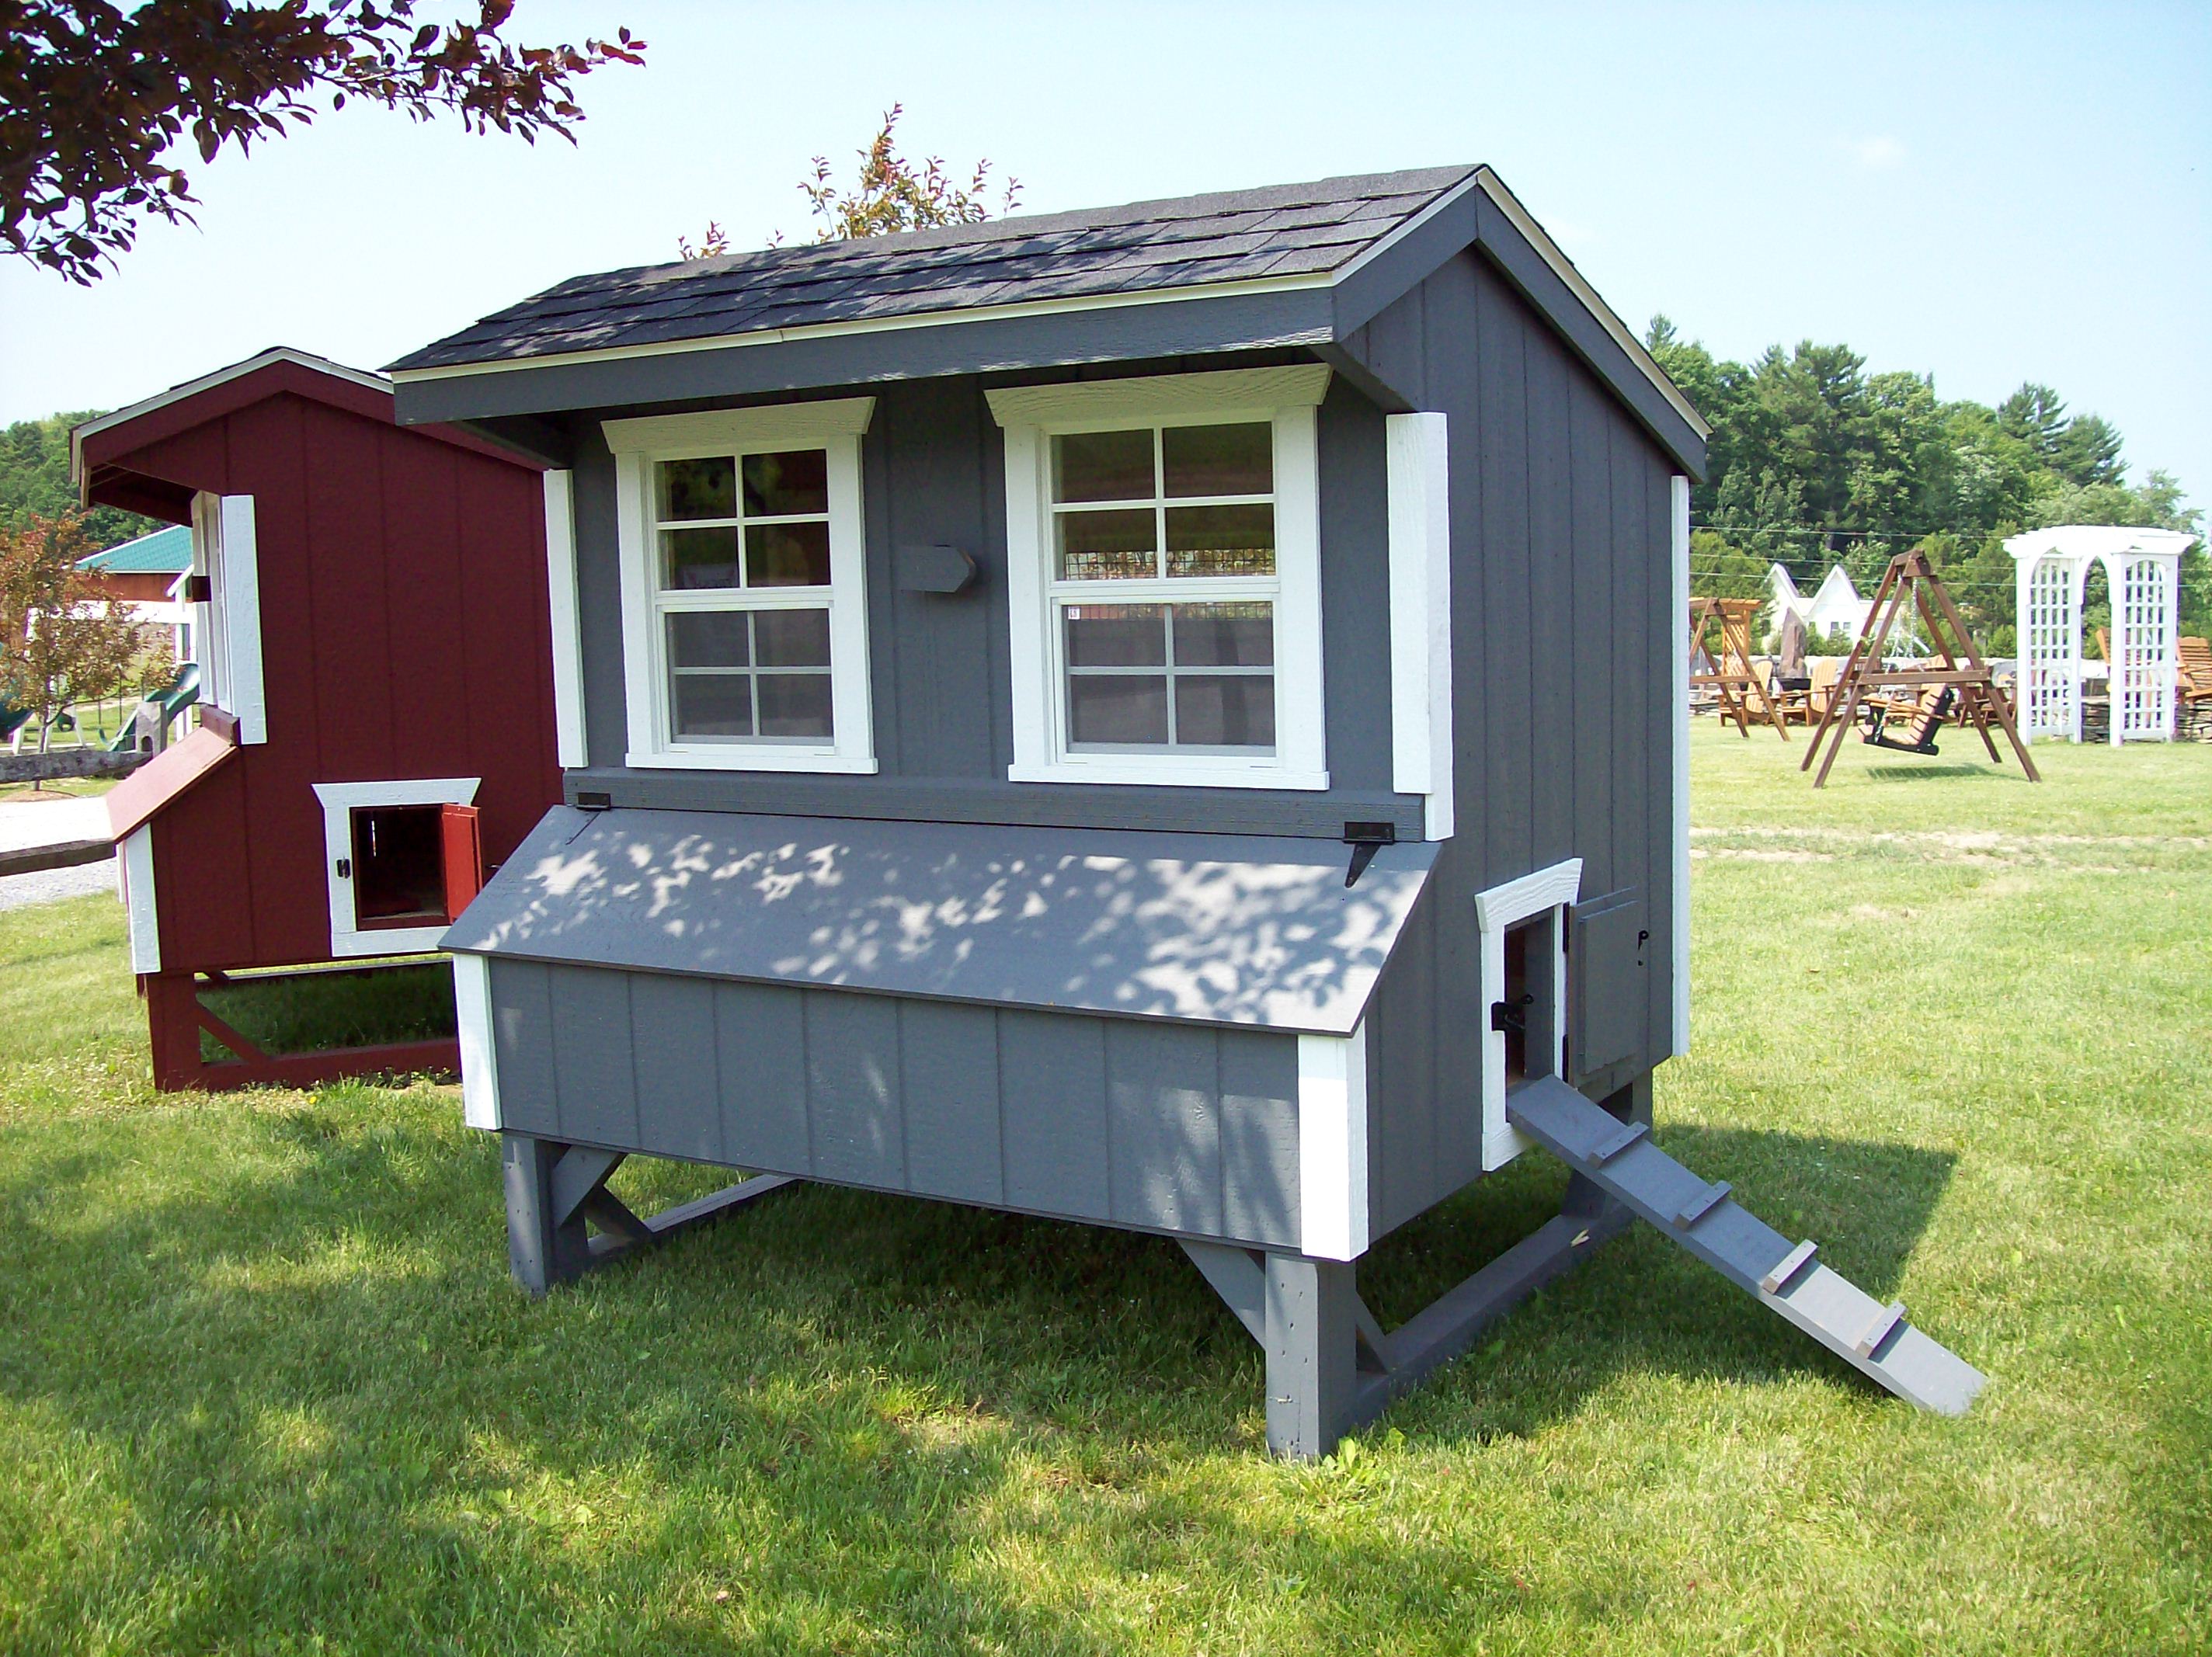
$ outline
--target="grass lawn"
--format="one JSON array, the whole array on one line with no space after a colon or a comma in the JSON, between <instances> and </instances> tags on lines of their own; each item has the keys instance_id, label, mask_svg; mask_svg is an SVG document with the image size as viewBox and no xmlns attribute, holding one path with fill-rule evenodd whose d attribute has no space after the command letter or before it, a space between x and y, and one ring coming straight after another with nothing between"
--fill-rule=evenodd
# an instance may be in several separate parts
<instances>
[{"instance_id":1,"label":"grass lawn","mask_svg":"<svg viewBox=\"0 0 2212 1657\"><path fill-rule=\"evenodd\" d=\"M1696 737L1696 1053L1660 1073L1659 1141L1927 1327L1993 1377L1969 1417L1937 1420L1889 1399L1644 1229L1622 1237L1325 1465L1289 1467L1264 1454L1259 1354L1170 1242L905 1200L807 1188L533 1305L507 1284L495 1152L443 1088L154 1096L112 899L0 915L0 1650L43 1651L1081 1652L2203 1652L2212 1630L2212 750L2039 750L2044 786L1985 764L1850 751L1816 795L1770 731L1747 742L1702 721ZM1364 1286L1389 1322L1540 1219L1564 1180L1534 1155L1380 1247ZM697 1171L633 1163L619 1177L637 1203L699 1190Z\"/></svg>"}]
</instances>

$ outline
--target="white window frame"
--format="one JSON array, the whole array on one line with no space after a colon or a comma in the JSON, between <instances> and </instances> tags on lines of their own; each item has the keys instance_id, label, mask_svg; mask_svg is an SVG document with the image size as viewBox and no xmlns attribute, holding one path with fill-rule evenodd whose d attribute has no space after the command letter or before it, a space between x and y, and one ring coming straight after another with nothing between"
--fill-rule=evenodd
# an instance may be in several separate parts
<instances>
[{"instance_id":1,"label":"white window frame","mask_svg":"<svg viewBox=\"0 0 2212 1657\"><path fill-rule=\"evenodd\" d=\"M210 598L198 610L194 646L202 673L201 701L235 717L239 744L255 745L267 741L254 497L249 495L220 495L201 491L192 501L192 574L207 577Z\"/></svg>"},{"instance_id":2,"label":"white window frame","mask_svg":"<svg viewBox=\"0 0 2212 1657\"><path fill-rule=\"evenodd\" d=\"M434 951L448 927L447 922L404 928L362 928L357 922L353 877L338 873L341 859L349 866L354 853L350 813L357 807L459 804L473 804L480 778L448 778L313 784L313 790L324 810L326 876L331 924L332 960Z\"/></svg>"},{"instance_id":3,"label":"white window frame","mask_svg":"<svg viewBox=\"0 0 2212 1657\"><path fill-rule=\"evenodd\" d=\"M870 774L878 769L873 751L860 443L872 416L872 397L605 422L602 429L616 460L628 734L627 766L645 768ZM656 574L652 487L653 466L660 461L821 447L827 455L831 578L825 604L823 588L744 588L744 608L826 608L830 610L833 737L821 744L775 739L680 742L672 733Z\"/></svg>"},{"instance_id":4,"label":"white window frame","mask_svg":"<svg viewBox=\"0 0 2212 1657\"><path fill-rule=\"evenodd\" d=\"M1325 747L1316 410L1326 392L1331 371L1323 364L997 389L986 394L1005 436L1014 758L1006 773L1012 781L1320 790L1329 786ZM1273 426L1276 572L1273 605L1277 743L1271 755L1075 752L1066 741L1062 640L1053 622L1051 438L1066 434L1145 427L1263 422ZM1099 581L1098 603L1172 603L1150 586L1141 598L1115 592L1124 582ZM1188 577L1191 603L1236 596L1212 581Z\"/></svg>"},{"instance_id":5,"label":"white window frame","mask_svg":"<svg viewBox=\"0 0 2212 1657\"><path fill-rule=\"evenodd\" d=\"M1554 1037L1562 1029L1568 1004L1565 944L1572 906L1578 899L1581 859L1567 859L1482 891L1474 899L1480 934L1481 1001L1485 1057L1482 1071L1482 1167L1486 1173L1503 1166L1533 1144L1511 1126L1506 1113L1506 1039L1504 1033L1490 1027L1490 1009L1506 996L1504 936L1510 928L1551 910L1553 914L1552 980ZM1559 1054L1550 1054L1554 1071Z\"/></svg>"}]
</instances>

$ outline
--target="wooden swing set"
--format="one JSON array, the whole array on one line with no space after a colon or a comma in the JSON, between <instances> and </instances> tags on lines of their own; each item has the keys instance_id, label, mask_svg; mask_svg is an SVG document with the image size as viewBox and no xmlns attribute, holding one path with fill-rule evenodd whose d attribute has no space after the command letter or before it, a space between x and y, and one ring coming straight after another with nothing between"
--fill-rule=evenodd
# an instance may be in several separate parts
<instances>
[{"instance_id":1,"label":"wooden swing set","mask_svg":"<svg viewBox=\"0 0 2212 1657\"><path fill-rule=\"evenodd\" d=\"M1750 701L1755 697L1764 712L1760 717L1789 740L1786 725L1768 689L1753 668L1750 659L1750 627L1761 605L1758 599L1711 598L1692 598L1688 619L1691 643L1689 684L1692 688L1714 688L1723 717L1733 718L1745 738L1749 737ZM1717 625L1722 645L1717 657L1708 641L1709 631Z\"/></svg>"},{"instance_id":2,"label":"wooden swing set","mask_svg":"<svg viewBox=\"0 0 2212 1657\"><path fill-rule=\"evenodd\" d=\"M1972 725L1995 762L2002 761L1989 725L2001 725L2030 781L2041 779L2017 730L2008 701L1997 689L1990 669L1979 655L1963 621L1926 554L1915 549L1892 558L1800 769L1810 770L1832 727L1834 737L1814 778L1814 787L1822 787L1864 701L1876 716L1863 741L1900 751L1934 755L1936 731L1954 706L1960 726ZM1908 601L1913 604L1941 664L1886 670L1881 649ZM1908 689L1919 693L1911 703L1900 706L1889 701L1887 692ZM1903 737L1887 734L1892 717L1906 722Z\"/></svg>"}]
</instances>

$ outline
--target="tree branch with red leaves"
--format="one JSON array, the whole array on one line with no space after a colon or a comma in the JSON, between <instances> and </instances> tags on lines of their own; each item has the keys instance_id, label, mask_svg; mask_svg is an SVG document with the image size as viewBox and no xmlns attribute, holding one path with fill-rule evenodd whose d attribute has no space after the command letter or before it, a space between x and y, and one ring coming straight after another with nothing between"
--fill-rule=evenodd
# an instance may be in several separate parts
<instances>
[{"instance_id":1,"label":"tree branch with red leaves","mask_svg":"<svg viewBox=\"0 0 2212 1657\"><path fill-rule=\"evenodd\" d=\"M642 64L646 44L623 27L614 39L546 46L514 45L501 36L515 9L514 0L480 0L475 21L416 24L416 0L289 0L258 6L223 0L153 0L128 11L102 0L0 0L0 248L86 284L130 248L146 218L191 222L194 198L188 173L165 158L185 142L208 163L231 143L242 151L311 121L322 98L334 112L351 100L379 105L421 122L451 113L472 134L499 130L532 143L545 132L569 139L584 113L574 100L575 82L608 63Z\"/></svg>"}]
</instances>

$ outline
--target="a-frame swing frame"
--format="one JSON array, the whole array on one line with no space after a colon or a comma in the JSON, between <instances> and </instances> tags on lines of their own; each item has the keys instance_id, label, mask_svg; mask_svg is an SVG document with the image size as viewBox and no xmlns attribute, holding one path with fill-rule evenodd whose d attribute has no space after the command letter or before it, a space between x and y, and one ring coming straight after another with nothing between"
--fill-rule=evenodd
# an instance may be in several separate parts
<instances>
[{"instance_id":1,"label":"a-frame swing frame","mask_svg":"<svg viewBox=\"0 0 2212 1657\"><path fill-rule=\"evenodd\" d=\"M1996 689L1992 671L1976 649L1968 629L1926 554L1915 549L1892 558L1800 769L1810 770L1832 727L1835 735L1814 780L1815 788L1824 786L1848 731L1854 727L1864 691L1886 687L1916 689L1948 684L1956 689L1960 725L1972 724L1995 762L2002 761L1989 727L1992 719L2002 727L2030 781L2041 778L2018 731L2008 699ZM1881 671L1881 648L1908 599L1912 603L1943 665Z\"/></svg>"},{"instance_id":2,"label":"a-frame swing frame","mask_svg":"<svg viewBox=\"0 0 2212 1657\"><path fill-rule=\"evenodd\" d=\"M1688 683L1692 688L1715 687L1724 717L1732 717L1747 740L1750 736L1748 703L1755 696L1766 718L1787 743L1790 735L1782 714L1750 662L1750 623L1759 607L1759 600L1705 597L1691 600L1688 620L1691 646ZM1718 624L1723 640L1720 657L1717 659L1706 640L1708 625Z\"/></svg>"}]
</instances>

